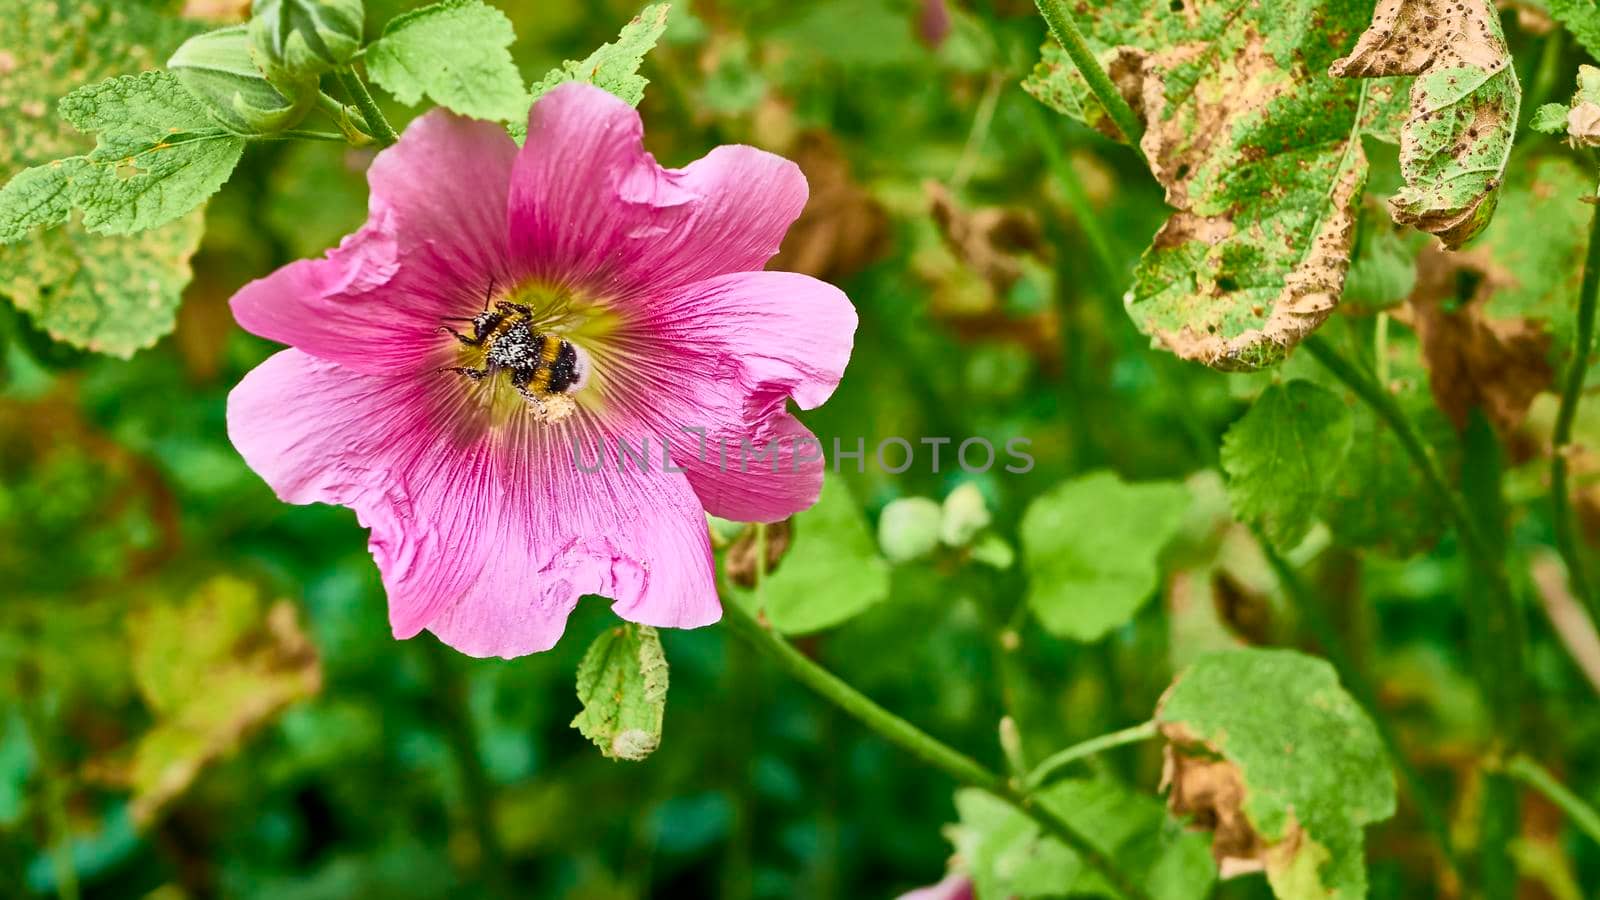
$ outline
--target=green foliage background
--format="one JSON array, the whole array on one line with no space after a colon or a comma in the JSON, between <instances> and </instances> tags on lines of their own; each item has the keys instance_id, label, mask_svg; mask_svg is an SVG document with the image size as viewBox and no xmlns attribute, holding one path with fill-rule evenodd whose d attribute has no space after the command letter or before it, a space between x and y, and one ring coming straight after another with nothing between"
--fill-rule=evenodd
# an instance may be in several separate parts
<instances>
[{"instance_id":1,"label":"green foliage background","mask_svg":"<svg viewBox=\"0 0 1600 900\"><path fill-rule=\"evenodd\" d=\"M1367 672L1374 702L1443 814L1473 883L1497 877L1474 853L1503 849L1531 897L1582 898L1600 892L1600 850L1537 794L1514 800L1513 834L1482 833L1486 764L1501 751L1508 721L1538 737L1535 755L1582 799L1600 800L1600 701L1542 611L1552 532L1542 481L1554 401L1548 381L1528 392L1526 417L1494 422L1496 377L1427 352L1421 291L1448 316L1476 301L1489 317L1525 317L1555 336L1526 365L1565 363L1592 169L1555 139L1522 138L1493 224L1467 265L1437 276L1424 242L1394 228L1371 197L1362 211L1346 306L1320 333L1382 374L1515 561L1524 634L1475 632L1468 619L1482 587L1391 432L1303 352L1268 373L1222 374L1155 349L1123 308L1141 255L1172 209L1132 151L1049 111L1019 87L1039 61L1045 26L1028 2L951 2L949 34L933 42L913 0L679 1L643 70L647 145L665 165L683 165L719 143L755 143L799 160L815 200L777 261L841 284L862 313L856 351L838 395L804 418L825 442L867 440L865 471L846 461L816 509L799 516L760 598L729 571L724 602L761 605L801 649L901 716L1000 771L998 720L1012 716L1028 763L1082 739L1151 720L1168 685L1196 659L1215 690L1186 686L1163 716L1235 736L1244 756L1276 774L1282 745L1235 722L1302 722L1301 661L1236 681L1211 652L1246 646L1297 648ZM789 680L724 627L659 634L671 671L661 746L642 763L607 758L576 728L575 674L592 640L618 624L601 600L584 601L554 651L514 661L464 659L430 637L393 642L365 536L347 509L281 505L231 448L223 428L226 391L275 348L233 326L226 299L246 281L331 246L365 219L367 151L330 143L255 142L203 214L116 243L75 223L0 253L0 563L0 897L191 898L885 898L941 878L954 851L988 897L1109 892L1012 809L918 764ZM1355 726L1304 744L1320 779L1264 787L1317 804L1302 824L1335 821L1337 852L1364 852L1371 897L1460 896L1416 803L1367 768L1357 798L1333 799L1351 745L1377 741L1319 663L1302 682ZM1160 811L1161 745L1147 741L1081 763L1048 794L1161 896L1271 897L1259 875L1216 883L1203 840ZM92 147L36 105L86 82L157 65L196 25L142 1L116 5L145 51L101 57L98 32L62 36L0 26L0 40L54 41L84 56L31 74L0 67L0 175ZM607 2L499 3L517 32L510 51L525 83L614 39L637 5ZM1584 52L1532 12L1504 19L1528 102L1562 100ZM966 437L1031 440L1032 471L964 473L953 451ZM1498 695L1474 681L1497 642L1525 647L1528 697ZM935 474L924 445L908 473L884 471L869 449L890 435L952 437ZM1396 148L1366 138L1370 196L1401 191ZM188 282L177 310L129 301L124 287ZM368 39L414 3L370 0ZM719 561L734 569L751 536L729 526ZM384 100L397 127L418 111ZM1464 402L1452 386L1488 383Z\"/></svg>"}]
</instances>

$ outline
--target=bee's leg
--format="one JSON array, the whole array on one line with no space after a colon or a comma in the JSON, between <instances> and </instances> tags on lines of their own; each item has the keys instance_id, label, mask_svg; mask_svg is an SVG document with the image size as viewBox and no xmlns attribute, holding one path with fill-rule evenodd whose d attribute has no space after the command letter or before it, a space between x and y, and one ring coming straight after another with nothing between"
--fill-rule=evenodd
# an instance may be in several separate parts
<instances>
[{"instance_id":1,"label":"bee's leg","mask_svg":"<svg viewBox=\"0 0 1600 900\"><path fill-rule=\"evenodd\" d=\"M461 343L465 345L474 347L482 345L484 337L480 334L473 337L469 337L450 326L446 325L442 325L435 331L448 333L457 339Z\"/></svg>"},{"instance_id":2,"label":"bee's leg","mask_svg":"<svg viewBox=\"0 0 1600 900\"><path fill-rule=\"evenodd\" d=\"M511 383L518 393L541 413L547 412L544 400L527 387L537 369L531 368L519 368L513 372Z\"/></svg>"},{"instance_id":3,"label":"bee's leg","mask_svg":"<svg viewBox=\"0 0 1600 900\"><path fill-rule=\"evenodd\" d=\"M492 373L487 368L483 369L478 369L462 366L440 368L438 371L444 372L446 371L462 375L467 377L475 382L481 381Z\"/></svg>"},{"instance_id":4,"label":"bee's leg","mask_svg":"<svg viewBox=\"0 0 1600 900\"><path fill-rule=\"evenodd\" d=\"M531 316L531 310L527 305L506 301L501 301L496 304L496 309L502 313L509 315L513 313L525 316Z\"/></svg>"}]
</instances>

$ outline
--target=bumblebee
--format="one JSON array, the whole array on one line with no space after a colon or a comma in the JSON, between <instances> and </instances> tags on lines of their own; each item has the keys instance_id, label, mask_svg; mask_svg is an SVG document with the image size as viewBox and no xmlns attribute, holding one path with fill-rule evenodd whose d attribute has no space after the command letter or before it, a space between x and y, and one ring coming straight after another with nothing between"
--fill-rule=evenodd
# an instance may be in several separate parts
<instances>
[{"instance_id":1,"label":"bumblebee","mask_svg":"<svg viewBox=\"0 0 1600 900\"><path fill-rule=\"evenodd\" d=\"M524 305L508 301L500 301L471 319L473 333L469 336L448 325L440 327L465 346L484 349L482 367L458 366L442 368L480 383L502 371L509 371L512 387L541 414L550 418L562 418L571 408L570 396L585 387L589 372L589 359L584 351L567 340L543 333L535 329L532 310Z\"/></svg>"}]
</instances>

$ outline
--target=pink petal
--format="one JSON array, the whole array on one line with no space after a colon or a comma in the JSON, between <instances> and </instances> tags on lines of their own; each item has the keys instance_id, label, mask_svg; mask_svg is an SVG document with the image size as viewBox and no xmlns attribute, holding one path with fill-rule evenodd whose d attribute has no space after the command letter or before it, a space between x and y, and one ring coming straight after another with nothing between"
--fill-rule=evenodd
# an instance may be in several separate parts
<instances>
[{"instance_id":1,"label":"pink petal","mask_svg":"<svg viewBox=\"0 0 1600 900\"><path fill-rule=\"evenodd\" d=\"M229 437L246 461L285 502L300 504L320 502L351 507L372 532L369 545L381 571L389 599L391 623L398 637L411 637L441 609L454 602L483 568L478 523L495 499L486 453L480 448L459 448L429 425L436 414L410 378L360 374L293 349L279 352L247 375L229 396L227 419Z\"/></svg>"},{"instance_id":2,"label":"pink petal","mask_svg":"<svg viewBox=\"0 0 1600 900\"><path fill-rule=\"evenodd\" d=\"M809 507L818 497L824 464L811 432L786 412L790 397L803 409L823 403L839 383L851 352L857 319L854 309L839 289L805 275L776 272L748 272L702 281L654 304L649 325L658 358L644 362L654 382L647 412L674 441L674 459L688 470L688 478L709 513L738 521L774 521ZM778 465L741 463L740 447L745 440L760 454L776 441ZM679 436L683 427L705 430L707 453L699 445L698 434Z\"/></svg>"},{"instance_id":3,"label":"pink petal","mask_svg":"<svg viewBox=\"0 0 1600 900\"><path fill-rule=\"evenodd\" d=\"M787 230L806 203L807 185L798 167L781 157L746 146L721 146L682 170L665 170L642 148L642 122L634 109L602 89L571 82L544 95L531 110L527 142L517 159L510 204L512 249L534 277L579 286L606 296L627 298L642 292L670 289L722 274L759 269L776 253Z\"/></svg>"},{"instance_id":4,"label":"pink petal","mask_svg":"<svg viewBox=\"0 0 1600 900\"><path fill-rule=\"evenodd\" d=\"M421 359L439 347L442 339L436 330L443 316L469 314L479 308L491 280L509 281L505 209L516 146L500 127L436 110L412 122L398 144L378 154L368 173L371 192L368 223L323 259L298 261L246 286L230 301L235 317L244 329L371 375L415 369Z\"/></svg>"},{"instance_id":5,"label":"pink petal","mask_svg":"<svg viewBox=\"0 0 1600 900\"><path fill-rule=\"evenodd\" d=\"M911 891L900 896L897 900L972 900L975 896L973 882L969 876L961 873L952 873L937 884Z\"/></svg>"},{"instance_id":6,"label":"pink petal","mask_svg":"<svg viewBox=\"0 0 1600 900\"><path fill-rule=\"evenodd\" d=\"M576 457L572 439L555 431L543 431L509 453L505 463L507 488L496 530L487 540L494 549L482 576L465 597L426 626L445 642L469 655L512 657L547 649L557 641L566 617L581 596L591 594L617 598L612 610L624 619L654 626L688 628L710 624L720 618L708 532L702 508L684 477L661 468L659 444L649 444L647 471L639 472L631 460L616 466L615 439L627 440L635 449L650 438L640 434L606 435L602 458L597 437L580 440L581 457Z\"/></svg>"}]
</instances>

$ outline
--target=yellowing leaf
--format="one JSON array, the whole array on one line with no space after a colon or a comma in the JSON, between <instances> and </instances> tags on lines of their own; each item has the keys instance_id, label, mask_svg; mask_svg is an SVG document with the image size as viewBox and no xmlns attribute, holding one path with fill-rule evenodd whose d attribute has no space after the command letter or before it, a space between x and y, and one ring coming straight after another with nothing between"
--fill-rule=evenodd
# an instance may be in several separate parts
<instances>
[{"instance_id":1,"label":"yellowing leaf","mask_svg":"<svg viewBox=\"0 0 1600 900\"><path fill-rule=\"evenodd\" d=\"M225 575L210 580L183 603L152 606L130 620L135 681L156 719L156 726L139 739L129 773L134 793L131 810L136 821L148 824L176 797L188 789L207 765L234 752L248 735L290 705L319 691L323 674L316 649L301 629L295 607L287 601L264 603L255 585Z\"/></svg>"},{"instance_id":2,"label":"yellowing leaf","mask_svg":"<svg viewBox=\"0 0 1600 900\"><path fill-rule=\"evenodd\" d=\"M1394 220L1437 235L1449 249L1459 247L1482 231L1493 215L1518 121L1521 93L1495 6L1487 0L1379 0L1371 25L1350 55L1331 64L1330 75L1360 79L1416 75L1410 91L1410 114L1401 133L1401 166L1406 186L1389 201Z\"/></svg>"}]
</instances>

